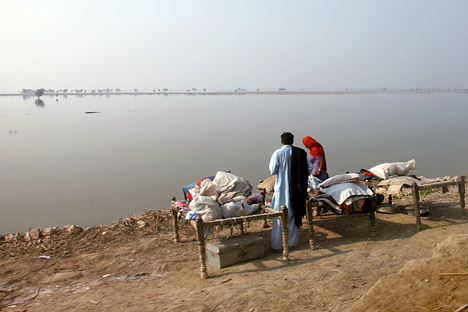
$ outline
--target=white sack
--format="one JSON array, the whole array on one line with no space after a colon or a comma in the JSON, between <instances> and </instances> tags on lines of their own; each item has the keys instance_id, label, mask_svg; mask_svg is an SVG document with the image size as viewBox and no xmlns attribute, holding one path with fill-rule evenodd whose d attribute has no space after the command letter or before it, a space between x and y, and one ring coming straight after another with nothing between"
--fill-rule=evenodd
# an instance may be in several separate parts
<instances>
[{"instance_id":1,"label":"white sack","mask_svg":"<svg viewBox=\"0 0 468 312\"><path fill-rule=\"evenodd\" d=\"M189 206L190 210L196 212L202 216L203 221L211 221L222 218L222 214L220 205L214 200L210 197L206 196L200 196L202 195L196 197L190 202Z\"/></svg>"},{"instance_id":2,"label":"white sack","mask_svg":"<svg viewBox=\"0 0 468 312\"><path fill-rule=\"evenodd\" d=\"M411 161L405 162L384 163L373 167L369 170L372 174L380 179L387 179L391 176L397 175L399 176L403 176L408 174L410 170L415 170L416 162L413 158Z\"/></svg>"},{"instance_id":3,"label":"white sack","mask_svg":"<svg viewBox=\"0 0 468 312\"><path fill-rule=\"evenodd\" d=\"M244 210L242 206L243 202L243 200L239 200L237 201L231 201L221 206L222 214L223 218L228 218L242 216L243 214L243 210Z\"/></svg>"},{"instance_id":4,"label":"white sack","mask_svg":"<svg viewBox=\"0 0 468 312\"><path fill-rule=\"evenodd\" d=\"M206 179L201 182L201 186L199 187L198 188L198 184L196 188L198 190L198 194L202 196L208 196L215 200L217 200L219 193L219 189L217 185L212 181L210 179Z\"/></svg>"},{"instance_id":5,"label":"white sack","mask_svg":"<svg viewBox=\"0 0 468 312\"><path fill-rule=\"evenodd\" d=\"M250 215L256 212L261 204L254 204L250 205L247 203L247 199L244 197L239 197L221 206L222 214L224 218L228 218L235 217Z\"/></svg>"},{"instance_id":6,"label":"white sack","mask_svg":"<svg viewBox=\"0 0 468 312\"><path fill-rule=\"evenodd\" d=\"M260 206L260 204L258 203L256 204L252 204L247 207L244 207L244 215L251 215L255 213L256 213L256 212Z\"/></svg>"}]
</instances>

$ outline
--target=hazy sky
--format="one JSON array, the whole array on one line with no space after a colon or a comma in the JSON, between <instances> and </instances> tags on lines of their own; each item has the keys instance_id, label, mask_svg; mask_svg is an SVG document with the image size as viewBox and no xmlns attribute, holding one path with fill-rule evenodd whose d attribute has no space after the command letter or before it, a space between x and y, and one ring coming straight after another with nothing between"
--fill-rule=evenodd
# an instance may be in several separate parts
<instances>
[{"instance_id":1,"label":"hazy sky","mask_svg":"<svg viewBox=\"0 0 468 312\"><path fill-rule=\"evenodd\" d=\"M178 89L199 88L230 90L237 88L256 89L273 89L277 88L323 90L351 88L468 88L468 1L464 0L381 0L354 1L312 0L297 1L215 0L210 1L100 0L0 0L0 91L18 91L24 88L80 89L109 88L151 90L161 88Z\"/></svg>"}]
</instances>

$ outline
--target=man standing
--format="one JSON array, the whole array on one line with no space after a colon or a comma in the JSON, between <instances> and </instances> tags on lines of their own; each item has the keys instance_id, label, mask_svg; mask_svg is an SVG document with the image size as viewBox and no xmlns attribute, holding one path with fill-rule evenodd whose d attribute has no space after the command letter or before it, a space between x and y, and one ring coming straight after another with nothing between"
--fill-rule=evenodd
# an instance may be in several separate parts
<instances>
[{"instance_id":1,"label":"man standing","mask_svg":"<svg viewBox=\"0 0 468 312\"><path fill-rule=\"evenodd\" d=\"M308 160L306 152L303 149L292 146L294 141L294 137L292 133L286 132L281 135L282 147L274 152L270 161L269 168L272 175L277 174L274 190L274 194L272 200L272 209L280 211L282 204L288 208L289 220L289 240L288 245L291 247L297 246L299 240L298 227L302 225L302 218L305 213L305 201L307 197L308 176L312 169L312 166ZM272 250L277 251L282 250L283 246L280 219L274 217L272 232Z\"/></svg>"}]
</instances>

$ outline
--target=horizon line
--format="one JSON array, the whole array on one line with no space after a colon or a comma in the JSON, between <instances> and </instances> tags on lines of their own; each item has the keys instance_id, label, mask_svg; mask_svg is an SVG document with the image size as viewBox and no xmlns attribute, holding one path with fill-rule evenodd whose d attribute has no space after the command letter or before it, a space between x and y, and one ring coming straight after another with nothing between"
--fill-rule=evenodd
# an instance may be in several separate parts
<instances>
[{"instance_id":1,"label":"horizon line","mask_svg":"<svg viewBox=\"0 0 468 312\"><path fill-rule=\"evenodd\" d=\"M303 88L293 89L280 88L275 90L271 89L249 89L239 88L232 90L207 90L205 87L200 90L196 88L188 89L170 89L166 88L162 89L140 90L136 88L132 90L122 90L118 88L114 89L93 89L89 92L85 89L47 89L41 88L44 96L60 96L77 95L81 96L88 95L154 95L166 95L170 94L175 95L180 94L187 95L214 95L247 94L348 94L371 93L393 93L397 92L410 93L448 92L459 92L468 93L468 88L350 88L340 89L318 90L312 90ZM35 96L36 89L22 89L24 90L13 92L0 92L0 96Z\"/></svg>"}]
</instances>

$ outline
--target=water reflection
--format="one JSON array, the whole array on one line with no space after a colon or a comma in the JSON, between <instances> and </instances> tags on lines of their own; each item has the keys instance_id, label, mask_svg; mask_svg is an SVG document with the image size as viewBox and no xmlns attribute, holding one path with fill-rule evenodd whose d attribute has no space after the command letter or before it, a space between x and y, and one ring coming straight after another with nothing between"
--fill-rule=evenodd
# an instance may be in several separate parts
<instances>
[{"instance_id":1,"label":"water reflection","mask_svg":"<svg viewBox=\"0 0 468 312\"><path fill-rule=\"evenodd\" d=\"M35 103L36 106L44 108L42 107L45 107L45 104L43 100L39 98L37 98L34 103Z\"/></svg>"}]
</instances>

